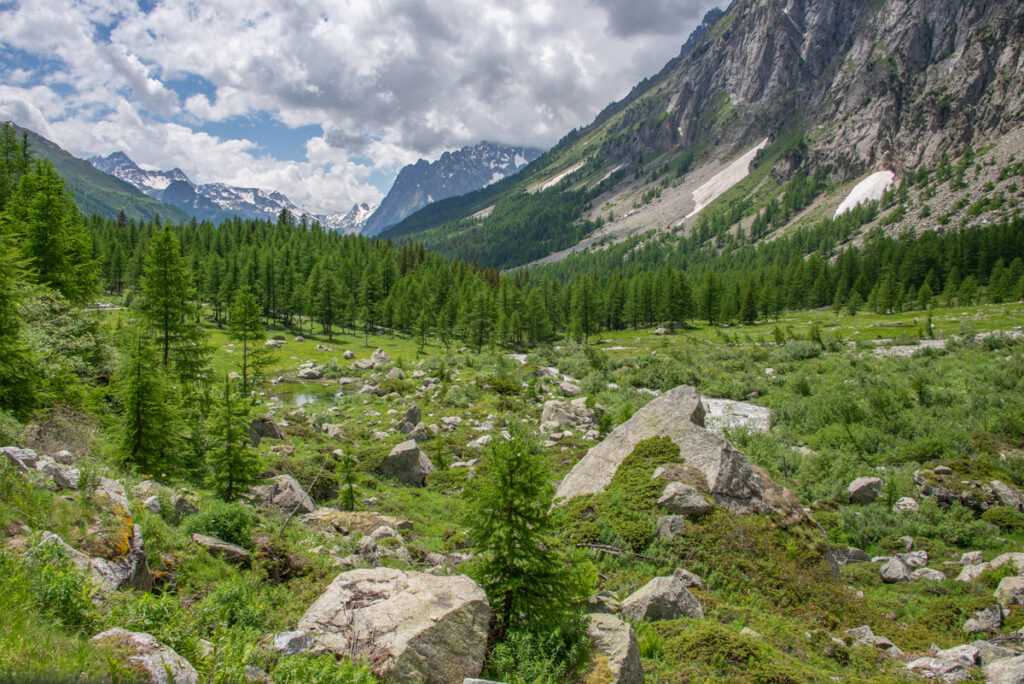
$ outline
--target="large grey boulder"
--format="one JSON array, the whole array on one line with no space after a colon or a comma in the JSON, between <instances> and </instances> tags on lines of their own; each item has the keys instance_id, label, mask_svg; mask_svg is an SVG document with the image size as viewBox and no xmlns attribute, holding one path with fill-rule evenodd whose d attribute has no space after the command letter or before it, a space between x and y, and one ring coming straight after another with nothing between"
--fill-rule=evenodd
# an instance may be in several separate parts
<instances>
[{"instance_id":1,"label":"large grey boulder","mask_svg":"<svg viewBox=\"0 0 1024 684\"><path fill-rule=\"evenodd\" d=\"M998 602L1005 606L1014 605L1024 605L1024 576L1010 576L1001 579L993 595Z\"/></svg>"},{"instance_id":2,"label":"large grey boulder","mask_svg":"<svg viewBox=\"0 0 1024 684\"><path fill-rule=\"evenodd\" d=\"M853 547L847 548L832 548L829 553L838 566L844 566L853 563L870 562L871 558L867 553L860 549Z\"/></svg>"},{"instance_id":3,"label":"large grey boulder","mask_svg":"<svg viewBox=\"0 0 1024 684\"><path fill-rule=\"evenodd\" d=\"M297 375L300 379L309 380L315 380L322 379L323 375L323 371L321 367L315 366L304 368L297 373Z\"/></svg>"},{"instance_id":4,"label":"large grey boulder","mask_svg":"<svg viewBox=\"0 0 1024 684\"><path fill-rule=\"evenodd\" d=\"M899 557L893 557L881 568L880 572L883 582L888 583L906 582L911 580L912 568L908 565Z\"/></svg>"},{"instance_id":5,"label":"large grey boulder","mask_svg":"<svg viewBox=\"0 0 1024 684\"><path fill-rule=\"evenodd\" d=\"M269 484L253 487L252 494L260 502L273 505L283 512L290 514L296 510L299 514L315 512L317 506L294 477L284 474L273 477Z\"/></svg>"},{"instance_id":6,"label":"large grey boulder","mask_svg":"<svg viewBox=\"0 0 1024 684\"><path fill-rule=\"evenodd\" d=\"M937 657L927 656L909 662L906 667L925 679L946 682L958 682L972 679L969 667L959 661L942 659Z\"/></svg>"},{"instance_id":7,"label":"large grey boulder","mask_svg":"<svg viewBox=\"0 0 1024 684\"><path fill-rule=\"evenodd\" d=\"M398 423L396 427L397 431L406 435L412 432L421 420L421 409L416 405L411 405L403 417Z\"/></svg>"},{"instance_id":8,"label":"large grey boulder","mask_svg":"<svg viewBox=\"0 0 1024 684\"><path fill-rule=\"evenodd\" d=\"M251 421L247 431L250 440L254 445L258 446L262 438L267 438L277 440L281 440L285 438L280 426L277 424L272 415L267 415L253 418Z\"/></svg>"},{"instance_id":9,"label":"large grey boulder","mask_svg":"<svg viewBox=\"0 0 1024 684\"><path fill-rule=\"evenodd\" d=\"M375 675L390 681L432 684L448 684L479 675L484 661L491 612L484 591L465 575L439 576L416 572L406 572L390 568L350 570L339 575L298 621L297 629L307 631L318 645L332 653L353 658L365 657L373 663Z\"/></svg>"},{"instance_id":10,"label":"large grey boulder","mask_svg":"<svg viewBox=\"0 0 1024 684\"><path fill-rule=\"evenodd\" d=\"M1024 683L1024 655L1015 657L998 659L990 663L983 668L984 677L987 684L1020 684Z\"/></svg>"},{"instance_id":11,"label":"large grey boulder","mask_svg":"<svg viewBox=\"0 0 1024 684\"><path fill-rule=\"evenodd\" d=\"M884 483L881 479L874 477L860 477L851 482L848 486L848 494L850 503L869 504L876 500L881 491Z\"/></svg>"},{"instance_id":12,"label":"large grey boulder","mask_svg":"<svg viewBox=\"0 0 1024 684\"><path fill-rule=\"evenodd\" d=\"M692 517L699 517L710 511L712 507L703 496L693 487L677 482L669 482L658 501L658 503L667 513Z\"/></svg>"},{"instance_id":13,"label":"large grey boulder","mask_svg":"<svg viewBox=\"0 0 1024 684\"><path fill-rule=\"evenodd\" d=\"M0 452L6 455L11 465L20 470L35 470L38 459L36 452L30 449L23 449L12 446L0 447Z\"/></svg>"},{"instance_id":14,"label":"large grey boulder","mask_svg":"<svg viewBox=\"0 0 1024 684\"><path fill-rule=\"evenodd\" d=\"M564 501L578 496L603 492L609 484L623 461L640 441L654 437L666 436L679 446L681 459L703 479L700 489L708 491L716 504L737 513L779 513L795 521L803 515L798 501L790 492L770 479L763 471L751 465L742 452L735 449L728 441L704 428L704 408L697 390L690 386L679 386L657 397L610 433L602 442L591 448L562 481L557 489L556 498Z\"/></svg>"},{"instance_id":15,"label":"large grey boulder","mask_svg":"<svg viewBox=\"0 0 1024 684\"><path fill-rule=\"evenodd\" d=\"M624 618L635 621L648 620L665 620L683 617L703 618L703 610L699 602L689 591L681 579L675 575L655 577L624 600L621 605L620 613Z\"/></svg>"},{"instance_id":16,"label":"large grey boulder","mask_svg":"<svg viewBox=\"0 0 1024 684\"><path fill-rule=\"evenodd\" d=\"M391 355L378 348L371 354L370 360L374 363L375 367L393 362L394 360Z\"/></svg>"},{"instance_id":17,"label":"large grey boulder","mask_svg":"<svg viewBox=\"0 0 1024 684\"><path fill-rule=\"evenodd\" d=\"M249 560L250 555L248 551L242 547L225 541L217 537L193 533L191 537L192 542L205 549L211 554L222 558L230 563L243 564Z\"/></svg>"},{"instance_id":18,"label":"large grey boulder","mask_svg":"<svg viewBox=\"0 0 1024 684\"><path fill-rule=\"evenodd\" d=\"M72 466L59 463L49 459L37 461L37 469L48 477L56 489L60 490L64 489L77 490L79 485L80 477L80 473L78 469Z\"/></svg>"},{"instance_id":19,"label":"large grey boulder","mask_svg":"<svg viewBox=\"0 0 1024 684\"><path fill-rule=\"evenodd\" d=\"M593 645L590 663L584 681L605 682L612 684L643 684L644 677L638 643L635 633L629 624L612 615L599 613L588 615L587 634Z\"/></svg>"},{"instance_id":20,"label":"large grey boulder","mask_svg":"<svg viewBox=\"0 0 1024 684\"><path fill-rule=\"evenodd\" d=\"M725 399L702 397L705 414L705 425L707 429L718 434L723 434L725 429L735 429L742 428L752 432L768 432L771 427L771 412L769 408L746 402Z\"/></svg>"},{"instance_id":21,"label":"large grey boulder","mask_svg":"<svg viewBox=\"0 0 1024 684\"><path fill-rule=\"evenodd\" d=\"M1003 615L1002 608L998 603L986 608L978 609L973 612L973 617L967 620L961 629L966 633L971 634L987 632L992 633L998 632L1002 626L1003 620Z\"/></svg>"},{"instance_id":22,"label":"large grey boulder","mask_svg":"<svg viewBox=\"0 0 1024 684\"><path fill-rule=\"evenodd\" d=\"M293 655L308 650L313 647L314 641L305 631L297 630L293 631L282 632L274 635L273 643L275 651L287 655Z\"/></svg>"},{"instance_id":23,"label":"large grey boulder","mask_svg":"<svg viewBox=\"0 0 1024 684\"><path fill-rule=\"evenodd\" d=\"M994 480L990 482L992 490L1000 505L1017 509L1019 510L1022 506L1021 496L1013 488L999 480Z\"/></svg>"},{"instance_id":24,"label":"large grey boulder","mask_svg":"<svg viewBox=\"0 0 1024 684\"><path fill-rule=\"evenodd\" d=\"M128 668L147 678L153 684L194 684L200 680L198 674L189 662L151 635L143 632L131 632L121 628L113 628L93 636L93 641L111 648L118 653L127 661L124 665Z\"/></svg>"},{"instance_id":25,"label":"large grey boulder","mask_svg":"<svg viewBox=\"0 0 1024 684\"><path fill-rule=\"evenodd\" d=\"M387 477L396 479L408 485L420 487L424 485L426 476L434 472L434 467L428 456L418 447L415 440L408 440L395 446L389 454L378 467L378 472Z\"/></svg>"}]
</instances>

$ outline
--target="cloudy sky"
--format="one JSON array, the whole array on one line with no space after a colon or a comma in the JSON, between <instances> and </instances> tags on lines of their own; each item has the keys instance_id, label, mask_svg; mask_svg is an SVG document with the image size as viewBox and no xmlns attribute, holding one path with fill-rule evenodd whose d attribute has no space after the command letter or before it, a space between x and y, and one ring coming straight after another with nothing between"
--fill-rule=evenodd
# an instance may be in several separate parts
<instances>
[{"instance_id":1,"label":"cloudy sky","mask_svg":"<svg viewBox=\"0 0 1024 684\"><path fill-rule=\"evenodd\" d=\"M0 0L0 117L34 129L80 157L123 150L145 168L181 168L196 182L220 182L280 190L299 204L320 211L345 211L356 201L378 202L402 165L485 139L547 148L574 126L586 125L603 106L625 95L637 81L658 71L677 51L708 8L725 2L693 0L355 0Z\"/></svg>"}]
</instances>

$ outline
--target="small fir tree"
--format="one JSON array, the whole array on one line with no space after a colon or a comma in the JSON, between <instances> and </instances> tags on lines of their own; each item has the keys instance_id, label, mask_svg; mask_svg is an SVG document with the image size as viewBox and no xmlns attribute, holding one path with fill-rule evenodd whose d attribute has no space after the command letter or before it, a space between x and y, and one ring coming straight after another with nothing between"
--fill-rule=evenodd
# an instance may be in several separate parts
<instances>
[{"instance_id":1,"label":"small fir tree","mask_svg":"<svg viewBox=\"0 0 1024 684\"><path fill-rule=\"evenodd\" d=\"M224 501L231 501L260 479L262 464L258 453L247 445L246 432L249 421L249 411L244 401L240 399L229 378L225 378L223 395L211 428L215 443L214 448L208 452L209 484Z\"/></svg>"}]
</instances>

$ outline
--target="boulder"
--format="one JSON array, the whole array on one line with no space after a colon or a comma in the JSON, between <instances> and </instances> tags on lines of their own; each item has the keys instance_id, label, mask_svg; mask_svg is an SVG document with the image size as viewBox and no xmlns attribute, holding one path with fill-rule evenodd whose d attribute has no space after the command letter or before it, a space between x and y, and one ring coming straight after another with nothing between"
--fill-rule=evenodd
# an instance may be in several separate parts
<instances>
[{"instance_id":1,"label":"boulder","mask_svg":"<svg viewBox=\"0 0 1024 684\"><path fill-rule=\"evenodd\" d=\"M911 581L927 580L930 581L944 581L946 578L945 574L937 570L929 568L920 568L913 571L910 576Z\"/></svg>"},{"instance_id":2,"label":"boulder","mask_svg":"<svg viewBox=\"0 0 1024 684\"><path fill-rule=\"evenodd\" d=\"M381 463L377 469L383 476L396 479L408 485L420 487L424 485L426 476L434 472L434 467L428 456L419 448L414 440L409 440L394 447L389 454Z\"/></svg>"},{"instance_id":3,"label":"boulder","mask_svg":"<svg viewBox=\"0 0 1024 684\"><path fill-rule=\"evenodd\" d=\"M161 505L158 496L148 496L142 503L145 508L154 514L159 514L161 511Z\"/></svg>"},{"instance_id":4,"label":"boulder","mask_svg":"<svg viewBox=\"0 0 1024 684\"><path fill-rule=\"evenodd\" d=\"M541 419L542 428L546 431L560 430L566 427L571 427L581 424L588 424L593 422L594 414L592 410L586 408L585 404L578 411L573 402L569 402L557 400L548 400L543 405Z\"/></svg>"},{"instance_id":5,"label":"boulder","mask_svg":"<svg viewBox=\"0 0 1024 684\"><path fill-rule=\"evenodd\" d=\"M635 621L646 620L667 620L682 617L703 618L703 610L699 602L688 590L679 577L672 575L664 577L655 577L624 600L621 605L620 614L626 619Z\"/></svg>"},{"instance_id":6,"label":"boulder","mask_svg":"<svg viewBox=\"0 0 1024 684\"><path fill-rule=\"evenodd\" d=\"M907 669L914 672L924 679L937 680L944 682L958 682L972 679L969 667L960 662L930 656L926 656L914 660L907 664Z\"/></svg>"},{"instance_id":7,"label":"boulder","mask_svg":"<svg viewBox=\"0 0 1024 684\"><path fill-rule=\"evenodd\" d=\"M294 511L301 513L311 513L318 508L296 479L290 475L284 474L273 477L269 484L253 487L252 494L263 504L272 504L284 512L290 514Z\"/></svg>"},{"instance_id":8,"label":"boulder","mask_svg":"<svg viewBox=\"0 0 1024 684\"><path fill-rule=\"evenodd\" d=\"M771 427L771 412L769 408L746 402L714 398L702 397L702 401L705 414L704 422L707 429L718 434L723 434L725 429L734 429L743 428L753 432L768 432Z\"/></svg>"},{"instance_id":9,"label":"boulder","mask_svg":"<svg viewBox=\"0 0 1024 684\"><path fill-rule=\"evenodd\" d=\"M987 684L1021 684L1024 680L1024 655L1014 657L998 659L990 663L983 668L984 679Z\"/></svg>"},{"instance_id":10,"label":"boulder","mask_svg":"<svg viewBox=\"0 0 1024 684\"><path fill-rule=\"evenodd\" d=\"M892 583L910 581L912 572L911 568L900 557L892 557L880 570L882 580L886 583Z\"/></svg>"},{"instance_id":11,"label":"boulder","mask_svg":"<svg viewBox=\"0 0 1024 684\"><path fill-rule=\"evenodd\" d=\"M893 512L910 512L917 511L919 508L918 502L914 498L908 497L901 497L895 501L892 508Z\"/></svg>"},{"instance_id":12,"label":"boulder","mask_svg":"<svg viewBox=\"0 0 1024 684\"><path fill-rule=\"evenodd\" d=\"M283 440L285 437L280 427L270 414L264 416L258 417L252 419L248 428L248 435L252 443L257 447L263 437L276 440Z\"/></svg>"},{"instance_id":13,"label":"boulder","mask_svg":"<svg viewBox=\"0 0 1024 684\"><path fill-rule=\"evenodd\" d=\"M983 553L980 551L973 551L969 552L966 552L961 555L960 564L965 566L974 565L980 565L983 561Z\"/></svg>"},{"instance_id":14,"label":"boulder","mask_svg":"<svg viewBox=\"0 0 1024 684\"><path fill-rule=\"evenodd\" d=\"M374 362L369 359L358 359L352 365L353 370L369 370L374 368Z\"/></svg>"},{"instance_id":15,"label":"boulder","mask_svg":"<svg viewBox=\"0 0 1024 684\"><path fill-rule=\"evenodd\" d=\"M680 448L680 456L688 467L700 473L707 490L716 504L737 513L779 513L794 521L803 517L799 502L790 492L773 481L761 470L751 465L744 455L723 438L705 429L703 405L695 388L681 385L655 398L588 451L557 487L556 497L564 501L581 495L599 493L605 490L620 465L640 441L653 437L666 436Z\"/></svg>"},{"instance_id":16,"label":"boulder","mask_svg":"<svg viewBox=\"0 0 1024 684\"><path fill-rule=\"evenodd\" d=\"M847 548L832 548L830 552L832 559L840 566L844 566L853 563L870 562L871 558L867 553L860 549L852 547Z\"/></svg>"},{"instance_id":17,"label":"boulder","mask_svg":"<svg viewBox=\"0 0 1024 684\"><path fill-rule=\"evenodd\" d=\"M980 662L980 649L976 646L972 644L965 644L947 649L935 651L935 656L944 660L960 662L969 667L972 667Z\"/></svg>"},{"instance_id":18,"label":"boulder","mask_svg":"<svg viewBox=\"0 0 1024 684\"><path fill-rule=\"evenodd\" d=\"M429 437L427 427L424 423L420 422L408 433L408 437L417 443L429 440Z\"/></svg>"},{"instance_id":19,"label":"boulder","mask_svg":"<svg viewBox=\"0 0 1024 684\"><path fill-rule=\"evenodd\" d=\"M322 379L323 375L322 367L314 366L312 367L301 369L297 374L298 378L305 380L315 380Z\"/></svg>"},{"instance_id":20,"label":"boulder","mask_svg":"<svg viewBox=\"0 0 1024 684\"><path fill-rule=\"evenodd\" d=\"M986 633L994 633L999 631L1003 623L1003 613L1002 608L999 604L995 604L986 608L974 610L972 618L968 619L963 626L962 631L969 634Z\"/></svg>"},{"instance_id":21,"label":"boulder","mask_svg":"<svg viewBox=\"0 0 1024 684\"><path fill-rule=\"evenodd\" d=\"M64 449L66 450L60 450L53 454L53 459L58 463L69 466L74 464L74 456L71 451Z\"/></svg>"},{"instance_id":22,"label":"boulder","mask_svg":"<svg viewBox=\"0 0 1024 684\"><path fill-rule=\"evenodd\" d=\"M375 367L380 365L392 363L394 360L392 356L378 348L371 354L370 360L375 364Z\"/></svg>"},{"instance_id":23,"label":"boulder","mask_svg":"<svg viewBox=\"0 0 1024 684\"><path fill-rule=\"evenodd\" d=\"M29 470L35 470L38 458L35 452L30 449L23 449L12 446L0 447L0 451L6 455L11 465L20 470L26 471Z\"/></svg>"},{"instance_id":24,"label":"boulder","mask_svg":"<svg viewBox=\"0 0 1024 684\"><path fill-rule=\"evenodd\" d=\"M372 534L378 527L389 527L395 530L411 530L413 526L411 522L402 520L370 511L358 511L350 512L337 510L333 508L323 507L301 517L301 522L305 525L315 529L328 530L347 535L351 532L357 532L367 535Z\"/></svg>"},{"instance_id":25,"label":"boulder","mask_svg":"<svg viewBox=\"0 0 1024 684\"><path fill-rule=\"evenodd\" d=\"M1018 655L1018 653L1002 647L985 640L973 641L971 645L977 648L979 653L978 660L979 664L983 667L999 659L1012 657Z\"/></svg>"},{"instance_id":26,"label":"boulder","mask_svg":"<svg viewBox=\"0 0 1024 684\"><path fill-rule=\"evenodd\" d=\"M1020 510L1022 504L1021 497L1013 488L998 480L994 480L989 482L994 494L1000 505Z\"/></svg>"},{"instance_id":27,"label":"boulder","mask_svg":"<svg viewBox=\"0 0 1024 684\"><path fill-rule=\"evenodd\" d=\"M441 576L385 568L350 570L339 574L299 620L297 628L308 632L319 647L335 654L356 659L362 657L370 661L377 676L395 682L447 684L480 674L485 656L491 612L484 591L465 575Z\"/></svg>"},{"instance_id":28,"label":"boulder","mask_svg":"<svg viewBox=\"0 0 1024 684\"><path fill-rule=\"evenodd\" d=\"M567 381L563 381L559 384L559 388L563 395L567 397L575 397L582 393L582 389L574 383Z\"/></svg>"},{"instance_id":29,"label":"boulder","mask_svg":"<svg viewBox=\"0 0 1024 684\"><path fill-rule=\"evenodd\" d=\"M1024 576L1009 576L1001 579L993 595L997 601L1004 606L1015 605L1024 605Z\"/></svg>"},{"instance_id":30,"label":"boulder","mask_svg":"<svg viewBox=\"0 0 1024 684\"><path fill-rule=\"evenodd\" d=\"M591 656L583 681L616 684L643 684L644 676L637 638L631 626L613 615L605 614L592 614L588 616L587 634L593 645Z\"/></svg>"},{"instance_id":31,"label":"boulder","mask_svg":"<svg viewBox=\"0 0 1024 684\"><path fill-rule=\"evenodd\" d=\"M982 563L975 565L968 565L964 567L956 578L956 581L967 583L972 583L978 581L982 573L988 570L991 565L988 563Z\"/></svg>"},{"instance_id":32,"label":"boulder","mask_svg":"<svg viewBox=\"0 0 1024 684\"><path fill-rule=\"evenodd\" d=\"M250 556L249 552L242 547L222 540L217 537L193 533L191 537L192 542L202 547L212 554L222 558L229 563L242 564L247 563Z\"/></svg>"},{"instance_id":33,"label":"boulder","mask_svg":"<svg viewBox=\"0 0 1024 684\"><path fill-rule=\"evenodd\" d=\"M39 460L36 468L47 476L57 490L67 489L74 490L78 489L80 477L80 473L78 469L72 466L61 464L51 460Z\"/></svg>"},{"instance_id":34,"label":"boulder","mask_svg":"<svg viewBox=\"0 0 1024 684\"><path fill-rule=\"evenodd\" d=\"M493 439L491 435L483 435L478 438L467 443L467 448L480 449L485 447L491 443Z\"/></svg>"},{"instance_id":35,"label":"boulder","mask_svg":"<svg viewBox=\"0 0 1024 684\"><path fill-rule=\"evenodd\" d=\"M93 641L111 648L128 661L124 665L153 684L196 684L199 680L198 674L189 662L151 635L143 632L131 632L121 628L112 628L93 637Z\"/></svg>"},{"instance_id":36,"label":"boulder","mask_svg":"<svg viewBox=\"0 0 1024 684\"><path fill-rule=\"evenodd\" d=\"M1015 569L1018 573L1024 572L1024 553L1018 552L1011 552L1002 554L996 557L989 562L990 568L994 570L999 568L1007 564L1012 564Z\"/></svg>"},{"instance_id":37,"label":"boulder","mask_svg":"<svg viewBox=\"0 0 1024 684\"><path fill-rule=\"evenodd\" d=\"M685 516L679 515L668 515L659 517L656 524L657 536L668 541L672 541L686 532L686 520Z\"/></svg>"},{"instance_id":38,"label":"boulder","mask_svg":"<svg viewBox=\"0 0 1024 684\"><path fill-rule=\"evenodd\" d=\"M403 434L409 434L421 421L421 409L416 405L411 405L403 417L398 423L396 427L397 431Z\"/></svg>"},{"instance_id":39,"label":"boulder","mask_svg":"<svg viewBox=\"0 0 1024 684\"><path fill-rule=\"evenodd\" d=\"M406 374L402 369L397 367L392 367L385 376L388 379L395 380L406 379Z\"/></svg>"},{"instance_id":40,"label":"boulder","mask_svg":"<svg viewBox=\"0 0 1024 684\"><path fill-rule=\"evenodd\" d=\"M682 582L686 588L695 587L703 589L703 582L700 576L681 568L676 568L672 575Z\"/></svg>"},{"instance_id":41,"label":"boulder","mask_svg":"<svg viewBox=\"0 0 1024 684\"><path fill-rule=\"evenodd\" d=\"M874 477L860 477L851 482L848 486L848 494L850 503L865 504L869 504L876 500L881 491L884 483L881 479Z\"/></svg>"},{"instance_id":42,"label":"boulder","mask_svg":"<svg viewBox=\"0 0 1024 684\"><path fill-rule=\"evenodd\" d=\"M279 633L274 635L273 642L274 650L285 655L293 655L308 650L314 646L314 640L304 631L297 630Z\"/></svg>"},{"instance_id":43,"label":"boulder","mask_svg":"<svg viewBox=\"0 0 1024 684\"><path fill-rule=\"evenodd\" d=\"M342 355L345 360L354 360L355 358L355 354L350 350L346 350Z\"/></svg>"},{"instance_id":44,"label":"boulder","mask_svg":"<svg viewBox=\"0 0 1024 684\"><path fill-rule=\"evenodd\" d=\"M712 507L701 494L693 487L677 482L669 482L658 501L659 505L668 513L693 517L699 517L710 511Z\"/></svg>"}]
</instances>

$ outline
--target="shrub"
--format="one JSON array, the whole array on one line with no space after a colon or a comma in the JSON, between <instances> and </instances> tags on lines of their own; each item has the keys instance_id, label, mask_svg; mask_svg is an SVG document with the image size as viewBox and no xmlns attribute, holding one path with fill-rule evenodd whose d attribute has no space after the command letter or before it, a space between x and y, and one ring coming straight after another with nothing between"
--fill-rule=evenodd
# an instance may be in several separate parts
<instances>
[{"instance_id":1,"label":"shrub","mask_svg":"<svg viewBox=\"0 0 1024 684\"><path fill-rule=\"evenodd\" d=\"M28 565L25 577L30 592L37 606L59 623L71 627L84 627L93 619L92 587L87 576L72 565L61 547L56 543L49 543L34 547L28 557Z\"/></svg>"},{"instance_id":2,"label":"shrub","mask_svg":"<svg viewBox=\"0 0 1024 684\"><path fill-rule=\"evenodd\" d=\"M465 389L457 385L455 385L448 388L445 393L442 402L446 407L467 408L471 405L471 400Z\"/></svg>"},{"instance_id":3,"label":"shrub","mask_svg":"<svg viewBox=\"0 0 1024 684\"><path fill-rule=\"evenodd\" d=\"M373 684L378 681L371 673L369 667L364 663L355 663L347 659L337 660L333 656L325 654L319 655L297 654L281 659L271 673L273 681L279 684L304 684L308 682L317 682L321 684Z\"/></svg>"},{"instance_id":4,"label":"shrub","mask_svg":"<svg viewBox=\"0 0 1024 684\"><path fill-rule=\"evenodd\" d=\"M999 506L988 509L982 514L981 518L985 521L995 525L1005 531L1010 531L1024 528L1024 514L1018 510L1013 508L1003 506Z\"/></svg>"},{"instance_id":5,"label":"shrub","mask_svg":"<svg viewBox=\"0 0 1024 684\"><path fill-rule=\"evenodd\" d=\"M790 340L785 345L783 349L788 356L794 360L806 360L820 356L822 350L820 345L810 341L804 340Z\"/></svg>"},{"instance_id":6,"label":"shrub","mask_svg":"<svg viewBox=\"0 0 1024 684\"><path fill-rule=\"evenodd\" d=\"M515 684L552 683L570 681L586 661L589 655L590 643L586 633L586 618L582 616L572 616L551 630L512 630L504 641L496 645L491 652L486 669L486 676Z\"/></svg>"},{"instance_id":7,"label":"shrub","mask_svg":"<svg viewBox=\"0 0 1024 684\"><path fill-rule=\"evenodd\" d=\"M189 534L196 533L217 537L224 541L246 547L251 547L253 522L252 513L246 505L236 502L215 502L204 507L200 512L188 517L184 524L184 531Z\"/></svg>"}]
</instances>

